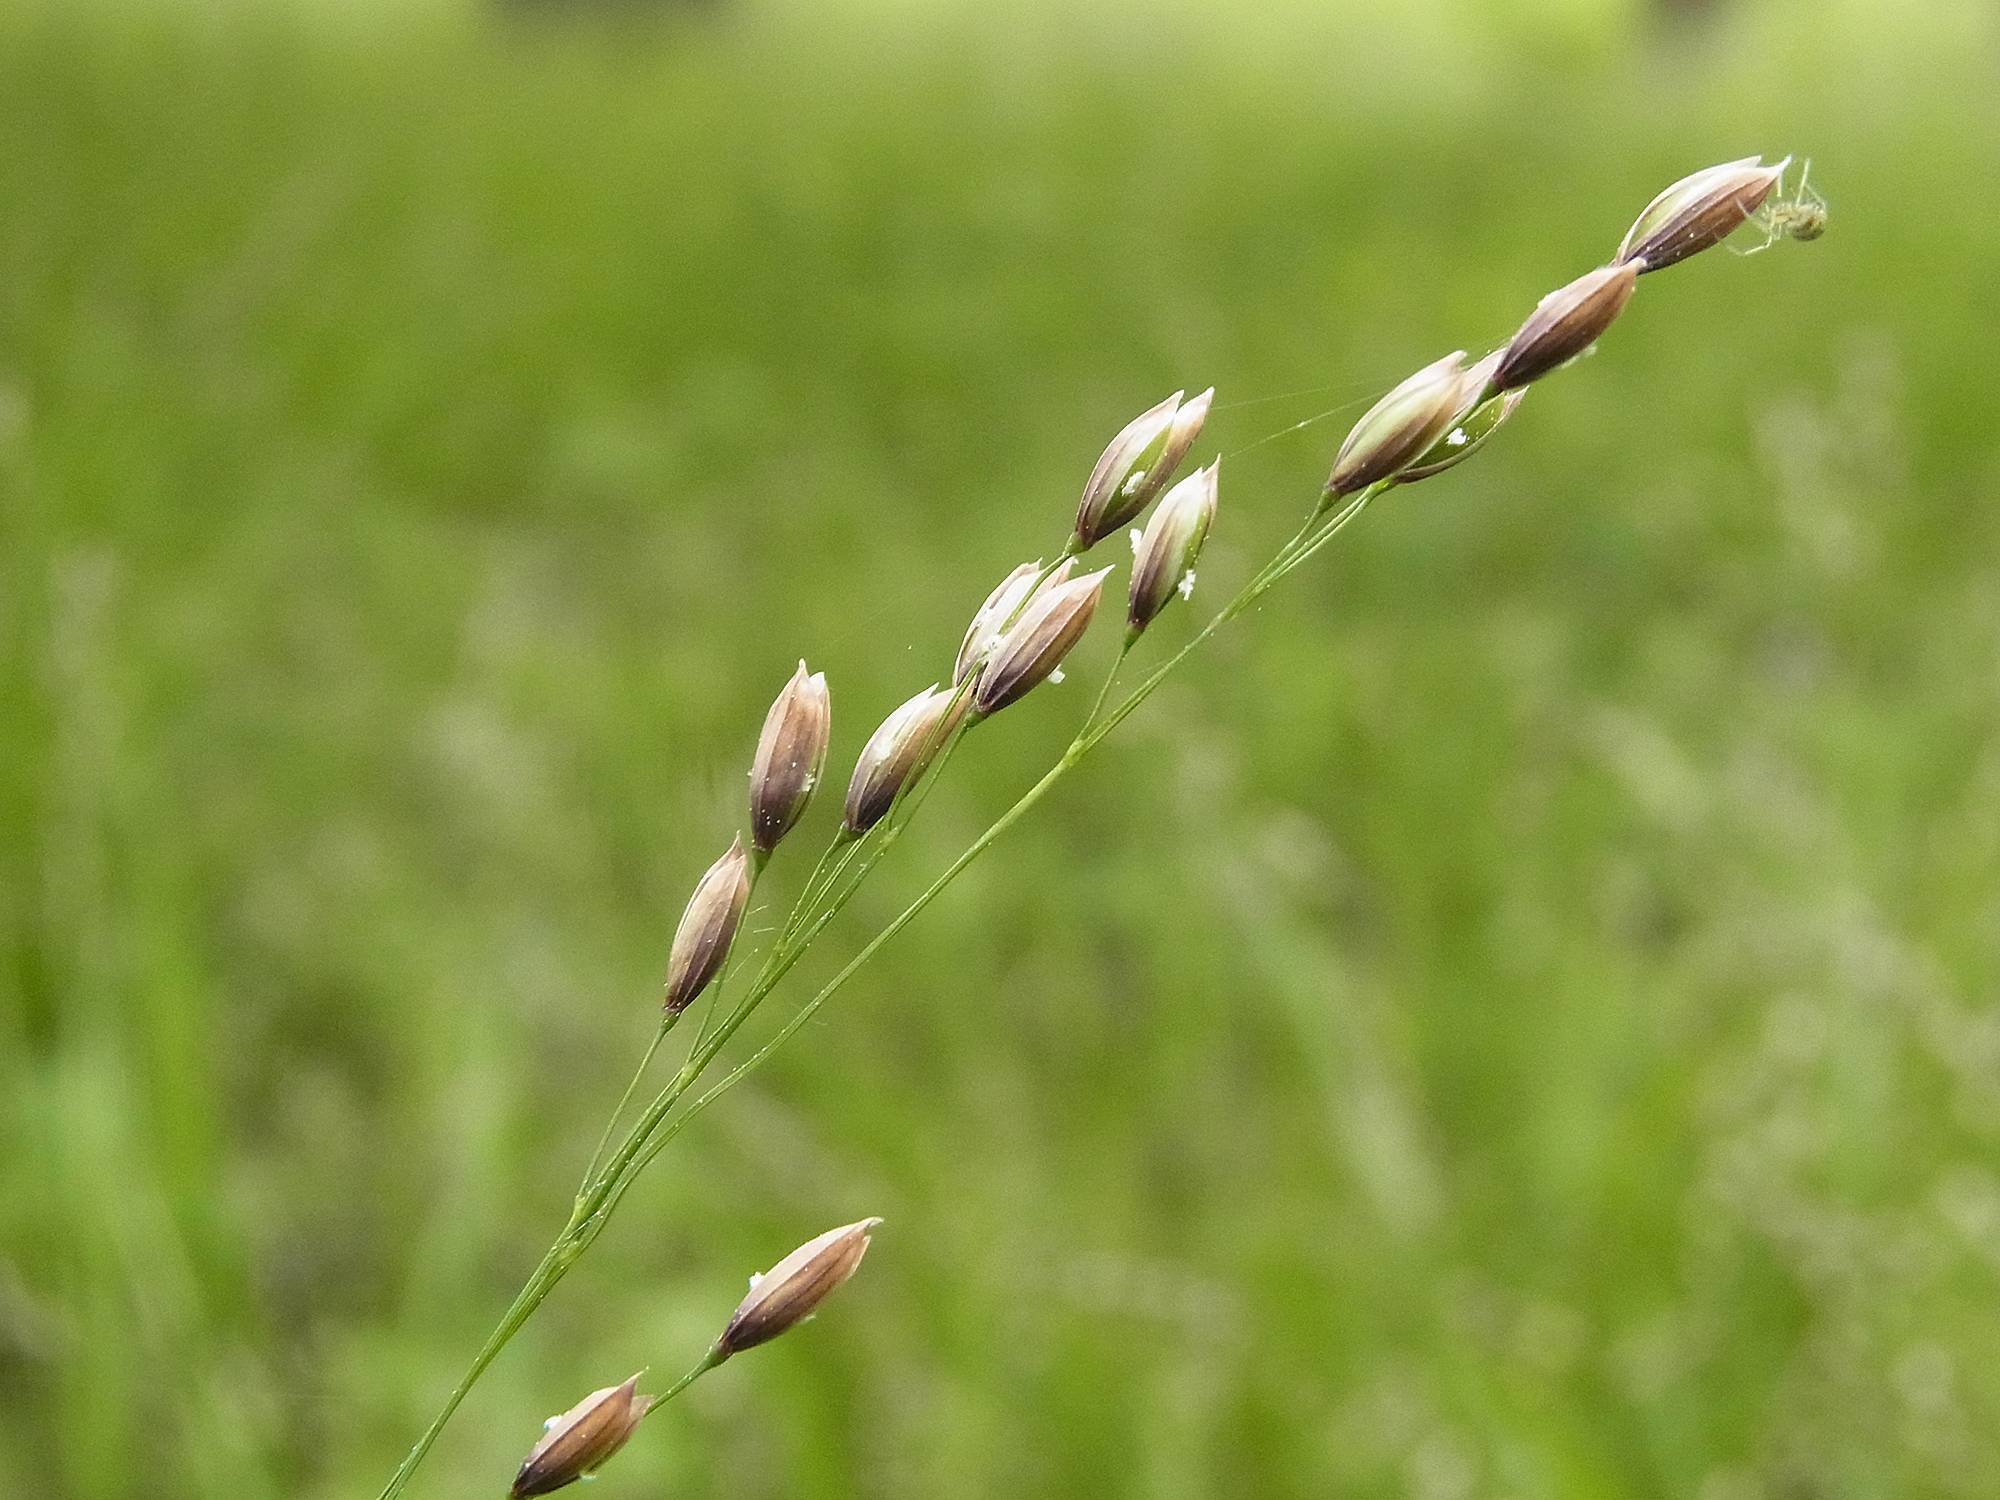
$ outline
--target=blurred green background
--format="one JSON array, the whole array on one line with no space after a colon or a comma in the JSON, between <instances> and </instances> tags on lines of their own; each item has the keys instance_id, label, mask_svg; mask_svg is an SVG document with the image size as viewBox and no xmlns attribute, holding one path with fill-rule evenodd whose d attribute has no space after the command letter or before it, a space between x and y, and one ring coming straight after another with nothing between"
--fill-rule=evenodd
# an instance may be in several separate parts
<instances>
[{"instance_id":1,"label":"blurred green background","mask_svg":"<svg viewBox=\"0 0 2000 1500\"><path fill-rule=\"evenodd\" d=\"M2000 1466L2000 464L1992 381L1998 28L1985 2L1514 0L1488 5L606 5L0 2L0 1488L51 1497L371 1496L544 1246L653 1015L667 940L691 882L728 841L761 714L801 653L832 679L838 777L881 714L945 670L967 613L1011 564L1055 548L1101 442L1167 390L1216 383L1224 508L1195 604L1213 606L1293 527L1347 425L1343 412L1445 350L1502 340L1542 292L1601 261L1654 190L1691 168L1749 153L1809 153L1833 211L1826 239L1649 277L1596 358L1545 383L1476 464L1394 498L1215 644L757 1078L685 1134L459 1415L412 1495L497 1497L547 1414L645 1364L670 1378L715 1334L750 1272L829 1224L886 1216L867 1269L813 1326L704 1380L620 1455L598 1496L1681 1497L1704 1500L1993 1495ZM1108 658L1106 630L1072 673L984 731L807 972L827 973L1048 763ZM830 797L772 870L773 898L794 888L834 814Z\"/></svg>"}]
</instances>

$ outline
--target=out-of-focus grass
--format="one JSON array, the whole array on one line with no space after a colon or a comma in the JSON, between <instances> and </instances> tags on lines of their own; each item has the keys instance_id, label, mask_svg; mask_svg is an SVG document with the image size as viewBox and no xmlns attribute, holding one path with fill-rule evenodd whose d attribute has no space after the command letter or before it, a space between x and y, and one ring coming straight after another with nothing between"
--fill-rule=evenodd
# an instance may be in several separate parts
<instances>
[{"instance_id":1,"label":"out-of-focus grass","mask_svg":"<svg viewBox=\"0 0 2000 1500\"><path fill-rule=\"evenodd\" d=\"M1262 439L1454 348L1498 340L1542 291L1600 260L1654 188L1689 167L1757 150L1813 152L1834 216L1825 242L1651 277L1597 359L1550 382L1478 463L1395 500L1247 621L873 967L782 1060L687 1134L462 1414L420 1493L493 1496L544 1414L646 1363L670 1374L714 1333L747 1272L826 1224L886 1214L867 1272L813 1328L729 1367L648 1428L602 1482L615 1495L1984 1496L1998 1467L2000 651L1991 352L1992 31L1977 9L1749 6L1681 31L1596 7L1354 14L718 12L702 22L599 33L488 25L476 13L17 6L0 18L0 493L5 505L0 1225L0 1487L70 1497L370 1494L544 1243L649 1018L666 938L690 880L726 842L759 714L802 651L834 682L837 759L949 660L965 610L1018 558L1052 547L1102 437L1174 385L1219 384L1225 511L1197 598L1217 599L1292 525L1343 423ZM984 733L832 947L842 953L1025 784L1081 710L1095 658Z\"/></svg>"}]
</instances>

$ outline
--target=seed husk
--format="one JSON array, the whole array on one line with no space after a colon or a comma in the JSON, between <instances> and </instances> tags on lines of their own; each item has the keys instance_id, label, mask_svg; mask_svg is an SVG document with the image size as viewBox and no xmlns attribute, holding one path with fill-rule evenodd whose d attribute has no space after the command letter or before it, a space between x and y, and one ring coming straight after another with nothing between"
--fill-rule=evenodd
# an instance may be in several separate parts
<instances>
[{"instance_id":1,"label":"seed husk","mask_svg":"<svg viewBox=\"0 0 2000 1500\"><path fill-rule=\"evenodd\" d=\"M509 1490L510 1500L522 1500L554 1492L594 1473L627 1441L653 1403L653 1398L635 1393L640 1374L635 1374L622 1384L592 1392L570 1410L550 1420L543 1435L524 1460Z\"/></svg>"},{"instance_id":2,"label":"seed husk","mask_svg":"<svg viewBox=\"0 0 2000 1500\"><path fill-rule=\"evenodd\" d=\"M768 1272L752 1278L750 1291L733 1313L715 1346L717 1362L777 1337L810 1316L829 1295L853 1275L870 1245L870 1232L883 1221L876 1216L827 1231L789 1253Z\"/></svg>"},{"instance_id":3,"label":"seed husk","mask_svg":"<svg viewBox=\"0 0 2000 1500\"><path fill-rule=\"evenodd\" d=\"M903 789L922 774L971 703L971 693L932 685L892 711L861 750L844 801L843 826L850 835L865 833L886 815Z\"/></svg>"},{"instance_id":4,"label":"seed husk","mask_svg":"<svg viewBox=\"0 0 2000 1500\"><path fill-rule=\"evenodd\" d=\"M1634 262L1641 274L1666 267L1721 242L1763 204L1780 179L1788 160L1767 168L1755 156L1703 169L1674 183L1657 195L1630 227L1619 248L1614 262Z\"/></svg>"},{"instance_id":5,"label":"seed husk","mask_svg":"<svg viewBox=\"0 0 2000 1500\"><path fill-rule=\"evenodd\" d=\"M1175 484L1152 514L1137 544L1128 593L1128 626L1134 634L1145 630L1189 579L1213 523L1218 501L1219 460Z\"/></svg>"},{"instance_id":6,"label":"seed husk","mask_svg":"<svg viewBox=\"0 0 2000 1500\"><path fill-rule=\"evenodd\" d=\"M749 859L739 834L730 847L699 879L677 928L671 947L663 1002L668 1016L679 1015L715 977L726 960L750 896Z\"/></svg>"},{"instance_id":7,"label":"seed husk","mask_svg":"<svg viewBox=\"0 0 2000 1500\"><path fill-rule=\"evenodd\" d=\"M803 659L769 710L758 743L750 778L750 807L753 844L760 853L768 854L803 815L820 780L830 736L830 696L824 674L810 673Z\"/></svg>"},{"instance_id":8,"label":"seed husk","mask_svg":"<svg viewBox=\"0 0 2000 1500\"><path fill-rule=\"evenodd\" d=\"M1012 703L1050 676L1086 631L1095 610L1105 576L1112 570L1108 568L1068 581L1060 587L1036 596L995 646L975 685L974 709L986 716Z\"/></svg>"},{"instance_id":9,"label":"seed husk","mask_svg":"<svg viewBox=\"0 0 2000 1500\"><path fill-rule=\"evenodd\" d=\"M1627 261L1598 268L1544 297L1506 346L1488 389L1492 393L1524 386L1584 351L1610 326L1631 296L1639 269L1633 261Z\"/></svg>"},{"instance_id":10,"label":"seed husk","mask_svg":"<svg viewBox=\"0 0 2000 1500\"><path fill-rule=\"evenodd\" d=\"M1038 597L1067 582L1073 572L1074 559L1064 558L1044 576L1041 562L1022 564L1001 581L975 615L969 626L954 667L953 683L963 683L990 656L992 649L1007 626L1018 617L1031 597Z\"/></svg>"},{"instance_id":11,"label":"seed husk","mask_svg":"<svg viewBox=\"0 0 2000 1500\"><path fill-rule=\"evenodd\" d=\"M1133 420L1107 446L1086 482L1074 529L1081 548L1087 549L1136 518L1165 487L1199 435L1215 394L1212 388L1185 402L1179 391Z\"/></svg>"},{"instance_id":12,"label":"seed husk","mask_svg":"<svg viewBox=\"0 0 2000 1500\"><path fill-rule=\"evenodd\" d=\"M1461 349L1418 370L1385 394L1351 429L1336 458L1325 489L1334 496L1345 496L1396 474L1442 436L1464 405L1465 353Z\"/></svg>"}]
</instances>

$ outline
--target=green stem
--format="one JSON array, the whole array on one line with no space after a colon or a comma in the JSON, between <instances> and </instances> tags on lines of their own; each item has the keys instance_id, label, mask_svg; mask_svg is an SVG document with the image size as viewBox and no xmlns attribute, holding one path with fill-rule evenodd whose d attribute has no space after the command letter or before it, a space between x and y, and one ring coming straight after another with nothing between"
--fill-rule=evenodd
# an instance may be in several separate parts
<instances>
[{"instance_id":1,"label":"green stem","mask_svg":"<svg viewBox=\"0 0 2000 1500\"><path fill-rule=\"evenodd\" d=\"M723 1363L725 1358L720 1349L712 1346L702 1358L661 1394L654 1399L644 1415L649 1415L673 1399L703 1375Z\"/></svg>"},{"instance_id":2,"label":"green stem","mask_svg":"<svg viewBox=\"0 0 2000 1500\"><path fill-rule=\"evenodd\" d=\"M553 1244L498 1323L440 1409L379 1494L377 1500L392 1500L402 1493L412 1475L474 1384L561 1278L567 1268L565 1245L574 1228L574 1219L571 1228Z\"/></svg>"},{"instance_id":3,"label":"green stem","mask_svg":"<svg viewBox=\"0 0 2000 1500\"><path fill-rule=\"evenodd\" d=\"M622 1118L643 1078L649 1069L660 1047L678 1019L678 1014L666 1014L658 1026L636 1069L606 1124L583 1176L583 1182L586 1186L592 1181L618 1121ZM579 1190L579 1202L584 1190Z\"/></svg>"},{"instance_id":4,"label":"green stem","mask_svg":"<svg viewBox=\"0 0 2000 1500\"><path fill-rule=\"evenodd\" d=\"M1239 616L1280 580L1358 516L1384 486L1376 486L1358 493L1330 519L1324 519L1324 508L1316 509L1306 524L1256 576L1171 657L1151 673L1103 719L1084 732L1084 750L1091 749L1143 703L1182 662L1227 623Z\"/></svg>"},{"instance_id":5,"label":"green stem","mask_svg":"<svg viewBox=\"0 0 2000 1500\"><path fill-rule=\"evenodd\" d=\"M1100 714L1127 659L1141 637L1137 629L1128 629L1117 655L1098 692L1084 720L1084 729L1088 730Z\"/></svg>"},{"instance_id":6,"label":"green stem","mask_svg":"<svg viewBox=\"0 0 2000 1500\"><path fill-rule=\"evenodd\" d=\"M620 1180L648 1137L764 995L778 983L833 914L825 912L808 928L802 928L802 908L810 915L803 895L777 945L748 993L713 1036L700 1036L688 1059L649 1106L601 1173L587 1175L567 1224L528 1279L423 1434L417 1440L376 1500L395 1500L474 1384L602 1229L625 1187ZM606 1141L675 1018L670 1018L661 1026L605 1130ZM849 838L821 891L831 890L859 848L860 841ZM835 851L831 847L815 871L817 877ZM601 1142L592 1162L593 1172L604 1148ZM852 884L840 897L840 906L852 895ZM683 1378L682 1386L694 1379L702 1367Z\"/></svg>"},{"instance_id":7,"label":"green stem","mask_svg":"<svg viewBox=\"0 0 2000 1500\"><path fill-rule=\"evenodd\" d=\"M1088 752L1081 735L1058 762L975 840L914 900L845 964L773 1037L657 1133L633 1165L633 1178L695 1114L733 1087L797 1032L877 951L913 920L1059 781Z\"/></svg>"},{"instance_id":8,"label":"green stem","mask_svg":"<svg viewBox=\"0 0 2000 1500\"><path fill-rule=\"evenodd\" d=\"M843 824L818 859L780 933L780 941L792 933L801 912L809 909L822 893L822 881L836 879L855 840L855 836ZM829 875L830 864L833 868Z\"/></svg>"},{"instance_id":9,"label":"green stem","mask_svg":"<svg viewBox=\"0 0 2000 1500\"><path fill-rule=\"evenodd\" d=\"M858 888L902 832L971 724L963 722L944 742L934 762L915 787L905 787L884 822L862 840L851 840L821 892L825 908L804 922L788 922L789 935L782 935L751 987L713 1033L703 1033L674 1077L649 1105L603 1171L580 1200L578 1208L585 1245L593 1239L624 1194L619 1180L627 1176L645 1143L722 1048L852 898ZM841 873L859 852L862 864L844 887L839 887Z\"/></svg>"}]
</instances>

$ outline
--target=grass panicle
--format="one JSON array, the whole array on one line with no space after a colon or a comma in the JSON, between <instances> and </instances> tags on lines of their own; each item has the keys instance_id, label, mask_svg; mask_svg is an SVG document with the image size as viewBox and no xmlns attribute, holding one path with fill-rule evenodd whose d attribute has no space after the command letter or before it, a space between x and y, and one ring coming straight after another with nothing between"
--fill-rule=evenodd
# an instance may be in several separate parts
<instances>
[{"instance_id":1,"label":"grass panicle","mask_svg":"<svg viewBox=\"0 0 2000 1500\"><path fill-rule=\"evenodd\" d=\"M752 1052L697 1095L693 1092L730 1042L855 895L916 816L962 743L991 714L1052 679L1089 628L1110 568L1073 578L1073 558L1146 511L1200 436L1214 393L1170 397L1129 422L1102 452L1086 483L1074 528L1052 564L1025 563L1010 571L975 613L955 657L950 687L927 687L891 712L864 744L846 792L840 828L806 881L743 993L724 1007L729 954L763 860L804 813L825 758L831 716L824 678L800 665L767 717L751 779L752 863L740 836L699 882L675 936L669 963L667 1024L712 983L719 1001L677 1070L653 1095L614 1149L608 1144L646 1076L667 1026L655 1035L576 1194L569 1220L379 1498L395 1500L456 1408L495 1357L593 1243L642 1172L695 1117L744 1080L799 1030L888 942L987 852L1218 631L1311 559L1393 487L1444 472L1481 450L1518 407L1527 386L1587 349L1625 308L1642 269L1656 269L1719 240L1759 203L1763 168L1736 161L1683 180L1655 199L1628 235L1619 259L1547 295L1507 345L1468 367L1462 351L1430 364L1396 386L1355 423L1297 531L1172 654L1120 697L1113 690L1141 634L1177 592L1185 593L1219 503L1219 463L1211 463L1174 488L1137 538L1125 637L1083 723L1048 769ZM657 1402L636 1395L636 1380L598 1392L556 1422L515 1479L515 1496L546 1493L588 1473L628 1438L637 1421L725 1359L796 1326L855 1271L878 1219L864 1219L812 1239L755 1281L718 1340Z\"/></svg>"}]
</instances>

